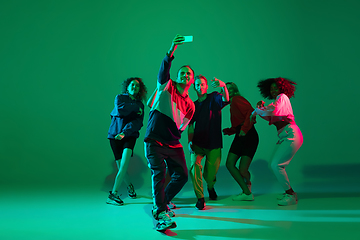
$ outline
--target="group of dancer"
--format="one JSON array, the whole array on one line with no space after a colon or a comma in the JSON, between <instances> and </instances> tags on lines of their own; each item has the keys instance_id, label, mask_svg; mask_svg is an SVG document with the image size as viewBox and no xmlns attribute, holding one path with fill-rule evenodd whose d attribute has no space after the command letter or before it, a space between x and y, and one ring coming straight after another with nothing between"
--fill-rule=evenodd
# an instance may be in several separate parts
<instances>
[{"instance_id":1,"label":"group of dancer","mask_svg":"<svg viewBox=\"0 0 360 240\"><path fill-rule=\"evenodd\" d=\"M222 135L235 135L226 160L226 167L241 189L241 193L233 197L233 201L253 201L254 197L251 190L251 178L249 167L254 156L259 142L259 137L254 125L257 115L276 126L279 138L270 166L285 192L277 197L278 205L283 206L297 204L297 195L291 187L285 168L290 162L294 155L301 146L303 141L301 132L295 122L290 100L294 95L296 83L284 78L270 78L259 82L257 86L262 96L274 102L265 107L265 101L259 101L254 109L251 105L240 93L236 84L232 82L225 83L217 78L212 79L210 85L221 90L208 93L208 81L202 74L195 77L194 71L188 64L179 68L176 80L170 79L170 72L171 64L174 58L173 54L179 45L183 44L184 36L176 35L161 64L157 80L157 87L147 102L150 110L144 142L145 146L145 155L151 172L153 203L152 215L158 221L156 229L160 231L176 227L176 222L172 219L176 214L170 209L177 208L171 201L180 191L188 180L188 173L192 181L194 190L197 200L195 207L200 210L206 209L204 194L203 178L206 182L210 200L217 200L217 194L214 187L216 180L216 176L221 161ZM108 136L118 169L113 188L109 193L107 204L124 205L118 194L119 187L123 181L127 184L129 198L136 198L136 193L127 173L129 162L144 119L144 102L146 98L147 89L141 78L129 78L123 82L123 92L115 97L115 106L111 114L111 124L109 129ZM191 158L189 170L186 165L184 150L180 142L181 134L188 127L188 146ZM231 127L221 130L221 110L230 103ZM199 98L194 102L189 98L188 91L192 84ZM166 174L170 175L170 181L166 184ZM201 162L205 158L204 166Z\"/></svg>"}]
</instances>

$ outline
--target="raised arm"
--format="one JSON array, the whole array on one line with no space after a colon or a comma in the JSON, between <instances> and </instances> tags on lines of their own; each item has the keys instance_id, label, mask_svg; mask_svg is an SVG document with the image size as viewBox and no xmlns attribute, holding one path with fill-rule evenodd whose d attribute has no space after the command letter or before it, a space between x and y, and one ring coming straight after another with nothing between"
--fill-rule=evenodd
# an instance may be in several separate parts
<instances>
[{"instance_id":1,"label":"raised arm","mask_svg":"<svg viewBox=\"0 0 360 240\"><path fill-rule=\"evenodd\" d=\"M229 96L228 90L225 83L222 81L214 77L211 81L211 86L215 88L219 87L223 89L221 91L223 97L222 98L224 102L229 102L230 99Z\"/></svg>"},{"instance_id":2,"label":"raised arm","mask_svg":"<svg viewBox=\"0 0 360 240\"><path fill-rule=\"evenodd\" d=\"M167 53L167 54L170 58L173 57L173 54L176 49L177 49L177 45L181 45L185 39L182 35L178 34L177 34L173 40L170 48L168 52Z\"/></svg>"},{"instance_id":3,"label":"raised arm","mask_svg":"<svg viewBox=\"0 0 360 240\"><path fill-rule=\"evenodd\" d=\"M173 40L170 48L163 60L158 74L158 82L161 86L162 85L168 82L170 78L170 73L171 63L174 58L173 54L177 47L177 45L183 44L184 38L184 37L178 34L177 34Z\"/></svg>"}]
</instances>

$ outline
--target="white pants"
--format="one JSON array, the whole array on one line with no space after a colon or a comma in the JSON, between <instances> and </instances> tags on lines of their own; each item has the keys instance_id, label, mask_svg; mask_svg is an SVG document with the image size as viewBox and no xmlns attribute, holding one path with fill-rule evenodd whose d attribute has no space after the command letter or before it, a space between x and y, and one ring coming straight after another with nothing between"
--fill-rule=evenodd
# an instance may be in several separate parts
<instances>
[{"instance_id":1,"label":"white pants","mask_svg":"<svg viewBox=\"0 0 360 240\"><path fill-rule=\"evenodd\" d=\"M291 187L285 168L288 165L295 154L301 146L303 142L303 137L301 132L299 128L296 124L289 124L284 127L278 131L279 142L277 142L273 157L270 163L270 167L273 171L279 182L281 184L285 191L290 189Z\"/></svg>"}]
</instances>

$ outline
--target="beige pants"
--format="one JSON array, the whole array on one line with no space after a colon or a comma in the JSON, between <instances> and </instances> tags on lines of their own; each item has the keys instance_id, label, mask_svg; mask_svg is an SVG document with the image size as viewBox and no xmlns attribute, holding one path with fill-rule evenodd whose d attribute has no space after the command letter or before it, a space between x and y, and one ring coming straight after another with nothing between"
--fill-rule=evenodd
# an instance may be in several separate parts
<instances>
[{"instance_id":1,"label":"beige pants","mask_svg":"<svg viewBox=\"0 0 360 240\"><path fill-rule=\"evenodd\" d=\"M278 143L276 145L272 159L269 164L275 175L285 191L290 189L291 187L289 179L285 169L289 164L295 154L301 146L303 142L303 137L301 132L298 126L294 124L288 124L283 128L278 131L278 135L279 139Z\"/></svg>"},{"instance_id":2,"label":"beige pants","mask_svg":"<svg viewBox=\"0 0 360 240\"><path fill-rule=\"evenodd\" d=\"M201 148L195 145L192 145L192 148L195 154L191 154L191 165L189 171L190 176L192 180L195 194L198 199L204 197L202 176L206 182L209 189L213 188L216 181L216 175L220 165L221 157L221 148L215 149L207 149ZM206 157L204 168L204 172L201 171L203 167L201 163L204 157Z\"/></svg>"}]
</instances>

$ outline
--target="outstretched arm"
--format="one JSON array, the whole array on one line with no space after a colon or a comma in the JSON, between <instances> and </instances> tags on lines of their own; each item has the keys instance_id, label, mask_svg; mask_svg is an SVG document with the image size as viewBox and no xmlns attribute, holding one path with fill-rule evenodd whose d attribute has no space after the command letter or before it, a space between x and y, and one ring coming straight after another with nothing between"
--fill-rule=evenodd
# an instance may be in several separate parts
<instances>
[{"instance_id":1,"label":"outstretched arm","mask_svg":"<svg viewBox=\"0 0 360 240\"><path fill-rule=\"evenodd\" d=\"M268 121L270 120L271 116L272 116L275 109L275 105L276 104L272 103L267 106L264 106L265 102L262 100L258 102L255 109L251 114L250 117L250 121L254 123L256 122L256 116L258 115L262 118Z\"/></svg>"},{"instance_id":2,"label":"outstretched arm","mask_svg":"<svg viewBox=\"0 0 360 240\"><path fill-rule=\"evenodd\" d=\"M211 86L215 88L220 87L222 88L222 91L221 92L223 96L222 98L224 102L229 102L229 94L225 83L222 81L214 77L211 81Z\"/></svg>"},{"instance_id":3,"label":"outstretched arm","mask_svg":"<svg viewBox=\"0 0 360 240\"><path fill-rule=\"evenodd\" d=\"M167 55L171 58L173 55L173 54L177 47L177 45L181 45L185 39L182 35L178 34L177 34L173 40L170 48L168 52L167 51Z\"/></svg>"},{"instance_id":4,"label":"outstretched arm","mask_svg":"<svg viewBox=\"0 0 360 240\"><path fill-rule=\"evenodd\" d=\"M262 101L258 102L257 106L258 107L254 110L253 115L258 115L262 118L269 121L275 117L278 121L284 121L285 118L287 120L285 121L290 121L293 117L292 109L291 104L289 99L285 94L281 93L276 97L275 102L268 105L269 106L264 106L263 102Z\"/></svg>"},{"instance_id":5,"label":"outstretched arm","mask_svg":"<svg viewBox=\"0 0 360 240\"><path fill-rule=\"evenodd\" d=\"M171 63L174 57L173 58L173 54L177 47L177 45L183 44L184 38L184 37L178 34L177 34L173 40L170 48L163 60L160 67L158 75L158 84L163 85L165 85L170 79L170 73Z\"/></svg>"}]
</instances>

